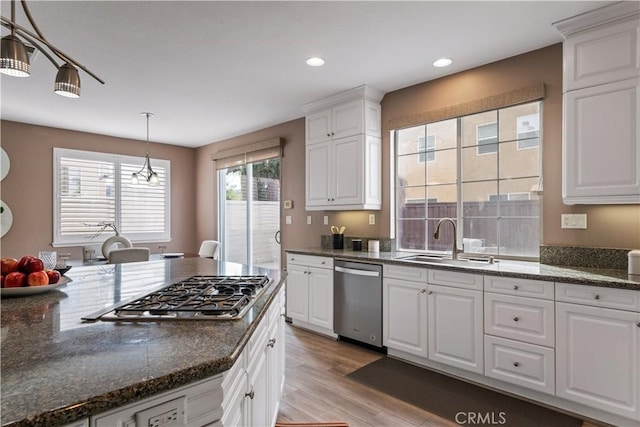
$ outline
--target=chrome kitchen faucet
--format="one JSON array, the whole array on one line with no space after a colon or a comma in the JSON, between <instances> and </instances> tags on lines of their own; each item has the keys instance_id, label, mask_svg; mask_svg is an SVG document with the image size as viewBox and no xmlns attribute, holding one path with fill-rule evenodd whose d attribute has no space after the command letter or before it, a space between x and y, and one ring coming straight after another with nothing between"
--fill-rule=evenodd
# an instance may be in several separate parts
<instances>
[{"instance_id":1,"label":"chrome kitchen faucet","mask_svg":"<svg viewBox=\"0 0 640 427\"><path fill-rule=\"evenodd\" d=\"M441 224L446 221L451 223L453 228L452 256L452 259L458 259L458 253L462 251L457 247L457 236L456 225L453 219L446 217L440 220L437 225L433 236L435 240L439 240L439 236L440 228Z\"/></svg>"}]
</instances>

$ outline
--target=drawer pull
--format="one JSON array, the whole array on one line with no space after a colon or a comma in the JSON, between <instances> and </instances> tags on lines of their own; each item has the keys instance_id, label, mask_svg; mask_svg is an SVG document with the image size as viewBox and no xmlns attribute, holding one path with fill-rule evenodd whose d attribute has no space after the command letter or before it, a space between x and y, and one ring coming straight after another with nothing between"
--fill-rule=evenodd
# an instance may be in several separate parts
<instances>
[{"instance_id":1,"label":"drawer pull","mask_svg":"<svg viewBox=\"0 0 640 427\"><path fill-rule=\"evenodd\" d=\"M600 298L600 295L596 294L594 298L597 300L601 299Z\"/></svg>"},{"instance_id":2,"label":"drawer pull","mask_svg":"<svg viewBox=\"0 0 640 427\"><path fill-rule=\"evenodd\" d=\"M636 324L638 325L636 326L640 327L640 322Z\"/></svg>"},{"instance_id":3,"label":"drawer pull","mask_svg":"<svg viewBox=\"0 0 640 427\"><path fill-rule=\"evenodd\" d=\"M428 291L427 293L428 295L432 295L433 293L433 291Z\"/></svg>"},{"instance_id":4,"label":"drawer pull","mask_svg":"<svg viewBox=\"0 0 640 427\"><path fill-rule=\"evenodd\" d=\"M420 293L424 293L427 291L424 289L420 289Z\"/></svg>"},{"instance_id":5,"label":"drawer pull","mask_svg":"<svg viewBox=\"0 0 640 427\"><path fill-rule=\"evenodd\" d=\"M520 288L519 287L518 285L514 285L513 288L514 291L516 291Z\"/></svg>"},{"instance_id":6,"label":"drawer pull","mask_svg":"<svg viewBox=\"0 0 640 427\"><path fill-rule=\"evenodd\" d=\"M518 317L514 317L513 320L514 322L518 322L519 320L519 318Z\"/></svg>"},{"instance_id":7,"label":"drawer pull","mask_svg":"<svg viewBox=\"0 0 640 427\"><path fill-rule=\"evenodd\" d=\"M267 346L273 348L276 342L276 340L277 339L273 338L268 341Z\"/></svg>"},{"instance_id":8,"label":"drawer pull","mask_svg":"<svg viewBox=\"0 0 640 427\"><path fill-rule=\"evenodd\" d=\"M248 397L253 400L254 399L254 395L255 395L253 388L249 393L245 393L245 397Z\"/></svg>"},{"instance_id":9,"label":"drawer pull","mask_svg":"<svg viewBox=\"0 0 640 427\"><path fill-rule=\"evenodd\" d=\"M520 365L520 363L518 362L514 362L513 365L515 367L519 367Z\"/></svg>"},{"instance_id":10,"label":"drawer pull","mask_svg":"<svg viewBox=\"0 0 640 427\"><path fill-rule=\"evenodd\" d=\"M324 261L323 260L321 264L324 265L327 263Z\"/></svg>"}]
</instances>

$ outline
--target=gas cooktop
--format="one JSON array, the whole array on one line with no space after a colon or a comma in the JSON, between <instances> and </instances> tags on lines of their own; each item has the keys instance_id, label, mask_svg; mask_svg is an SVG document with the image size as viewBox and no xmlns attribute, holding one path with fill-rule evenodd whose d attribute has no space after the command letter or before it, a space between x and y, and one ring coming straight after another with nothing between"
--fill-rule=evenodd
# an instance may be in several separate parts
<instances>
[{"instance_id":1,"label":"gas cooktop","mask_svg":"<svg viewBox=\"0 0 640 427\"><path fill-rule=\"evenodd\" d=\"M123 302L90 316L82 318L86 320L131 321L186 320L240 319L253 304L256 299L271 281L267 276L194 276L162 288L132 300Z\"/></svg>"}]
</instances>

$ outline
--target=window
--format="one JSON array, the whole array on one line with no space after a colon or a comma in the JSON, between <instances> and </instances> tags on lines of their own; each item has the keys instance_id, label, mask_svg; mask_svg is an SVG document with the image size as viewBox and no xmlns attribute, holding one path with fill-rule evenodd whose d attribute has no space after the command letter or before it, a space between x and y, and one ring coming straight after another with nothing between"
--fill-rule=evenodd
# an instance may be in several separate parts
<instances>
[{"instance_id":1,"label":"window","mask_svg":"<svg viewBox=\"0 0 640 427\"><path fill-rule=\"evenodd\" d=\"M445 224L438 241L432 237L437 223L443 217L453 218L457 224L458 247L462 247L465 238L481 244L474 246L474 252L511 257L537 258L539 251L539 232L540 216L538 191L541 175L541 150L540 101L402 129L394 130L396 165L396 211L397 249L450 253L453 234L451 228ZM427 135L438 135L438 146L429 151Z\"/></svg>"},{"instance_id":2,"label":"window","mask_svg":"<svg viewBox=\"0 0 640 427\"><path fill-rule=\"evenodd\" d=\"M158 174L161 182L156 186L150 186L145 182L135 185L130 182L131 174L138 171L144 162L144 158L114 155L103 153L54 148L54 245L78 245L101 242L107 238L108 234L99 237L94 241L90 239L100 228L97 224L103 222L114 222L121 234L136 242L163 241L170 241L170 193L169 189L170 161L152 159L153 168Z\"/></svg>"},{"instance_id":3,"label":"window","mask_svg":"<svg viewBox=\"0 0 640 427\"><path fill-rule=\"evenodd\" d=\"M497 133L497 123L491 123L487 124L477 125L477 154L488 154L497 152L497 144L498 140Z\"/></svg>"},{"instance_id":4,"label":"window","mask_svg":"<svg viewBox=\"0 0 640 427\"><path fill-rule=\"evenodd\" d=\"M418 138L418 147L420 155L419 160L422 164L426 161L435 161L435 142L436 138L435 135L426 135L426 140L424 136Z\"/></svg>"}]
</instances>

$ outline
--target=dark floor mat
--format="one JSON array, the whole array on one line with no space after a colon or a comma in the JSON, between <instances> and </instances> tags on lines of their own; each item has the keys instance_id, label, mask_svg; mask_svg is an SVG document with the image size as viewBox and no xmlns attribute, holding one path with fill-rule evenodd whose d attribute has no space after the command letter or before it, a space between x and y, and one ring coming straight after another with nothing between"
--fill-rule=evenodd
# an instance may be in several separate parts
<instances>
[{"instance_id":1,"label":"dark floor mat","mask_svg":"<svg viewBox=\"0 0 640 427\"><path fill-rule=\"evenodd\" d=\"M496 392L391 358L382 358L351 373L347 377L381 391L392 396L462 425L497 425L519 427L580 427L583 421L565 414Z\"/></svg>"}]
</instances>

